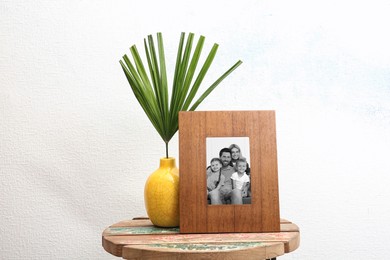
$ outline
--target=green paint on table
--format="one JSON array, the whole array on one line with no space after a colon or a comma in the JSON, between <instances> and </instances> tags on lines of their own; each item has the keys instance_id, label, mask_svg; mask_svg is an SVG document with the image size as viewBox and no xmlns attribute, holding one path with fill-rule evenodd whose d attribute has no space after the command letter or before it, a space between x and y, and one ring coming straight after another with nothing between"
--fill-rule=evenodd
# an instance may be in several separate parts
<instances>
[{"instance_id":1,"label":"green paint on table","mask_svg":"<svg viewBox=\"0 0 390 260\"><path fill-rule=\"evenodd\" d=\"M264 243L260 242L236 242L238 243L220 244L187 244L183 243L157 244L152 244L148 245L149 247L158 248L175 249L193 251L197 251L201 250L206 251L213 251L217 250L219 251L236 250L250 248L258 247L264 245Z\"/></svg>"},{"instance_id":2,"label":"green paint on table","mask_svg":"<svg viewBox=\"0 0 390 260\"><path fill-rule=\"evenodd\" d=\"M109 235L127 235L131 234L135 235L140 234L164 234L175 233L179 233L179 228L169 228L149 227L111 227L107 229L106 234Z\"/></svg>"}]
</instances>

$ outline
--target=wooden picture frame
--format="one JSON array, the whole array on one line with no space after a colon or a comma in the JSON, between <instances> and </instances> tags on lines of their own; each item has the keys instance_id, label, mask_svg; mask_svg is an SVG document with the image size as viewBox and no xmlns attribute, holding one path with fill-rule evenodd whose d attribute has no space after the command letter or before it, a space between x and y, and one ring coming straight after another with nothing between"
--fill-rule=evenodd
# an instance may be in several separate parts
<instances>
[{"instance_id":1,"label":"wooden picture frame","mask_svg":"<svg viewBox=\"0 0 390 260\"><path fill-rule=\"evenodd\" d=\"M233 232L280 232L280 224L278 182L276 140L275 111L180 111L179 116L179 158L180 180L180 233L210 233ZM207 166L206 155L206 139L216 137L249 137L250 159L251 204L235 205L209 205L207 201L206 170Z\"/></svg>"}]
</instances>

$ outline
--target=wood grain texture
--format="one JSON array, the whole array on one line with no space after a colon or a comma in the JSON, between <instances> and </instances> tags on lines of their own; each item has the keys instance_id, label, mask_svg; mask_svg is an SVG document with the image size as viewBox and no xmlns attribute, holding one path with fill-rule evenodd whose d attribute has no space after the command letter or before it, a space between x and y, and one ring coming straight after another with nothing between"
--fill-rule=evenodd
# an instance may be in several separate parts
<instances>
[{"instance_id":1,"label":"wood grain texture","mask_svg":"<svg viewBox=\"0 0 390 260\"><path fill-rule=\"evenodd\" d=\"M280 228L281 232L263 233L228 233L218 234L214 233L206 234L182 234L177 230L173 232L168 228L157 228L145 219L138 220L126 220L112 225L104 230L102 237L102 244L104 249L111 254L128 259L244 259L248 260L255 259L267 259L279 256L296 250L299 246L300 235L298 226L288 221L283 220ZM148 232L137 233L141 228L145 228ZM156 234L155 230L163 231Z\"/></svg>"},{"instance_id":2,"label":"wood grain texture","mask_svg":"<svg viewBox=\"0 0 390 260\"><path fill-rule=\"evenodd\" d=\"M180 233L210 233L233 232L276 232L280 231L278 180L276 138L275 115L274 111L199 111L195 112L179 112L179 130L180 200ZM206 137L249 137L251 164L251 179L252 201L251 205L208 205L206 198L206 185L205 170L207 166L206 159Z\"/></svg>"},{"instance_id":3,"label":"wood grain texture","mask_svg":"<svg viewBox=\"0 0 390 260\"><path fill-rule=\"evenodd\" d=\"M126 259L165 259L167 260L178 259L182 260L187 259L219 259L223 260L227 259L236 260L243 260L254 259L253 256L256 255L256 259L268 259L279 256L284 255L284 248L282 243L270 242L272 243L237 243L227 244L219 243L210 245L194 244L189 245L187 244L165 244L134 246L127 246L123 248L123 253L122 257Z\"/></svg>"}]
</instances>

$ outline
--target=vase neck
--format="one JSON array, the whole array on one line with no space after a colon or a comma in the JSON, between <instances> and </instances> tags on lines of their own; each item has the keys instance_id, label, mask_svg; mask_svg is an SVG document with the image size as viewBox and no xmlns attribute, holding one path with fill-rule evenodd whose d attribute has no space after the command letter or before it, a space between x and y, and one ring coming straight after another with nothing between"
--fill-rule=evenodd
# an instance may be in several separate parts
<instances>
[{"instance_id":1,"label":"vase neck","mask_svg":"<svg viewBox=\"0 0 390 260\"><path fill-rule=\"evenodd\" d=\"M175 158L173 157L165 157L160 159L160 167L165 167L172 168L176 167L176 165Z\"/></svg>"}]
</instances>

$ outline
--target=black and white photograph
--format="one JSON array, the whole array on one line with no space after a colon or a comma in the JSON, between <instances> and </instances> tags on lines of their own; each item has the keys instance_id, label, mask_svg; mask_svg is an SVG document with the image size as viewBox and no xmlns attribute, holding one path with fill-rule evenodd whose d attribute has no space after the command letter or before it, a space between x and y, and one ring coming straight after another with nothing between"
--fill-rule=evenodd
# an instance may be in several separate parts
<instances>
[{"instance_id":1,"label":"black and white photograph","mask_svg":"<svg viewBox=\"0 0 390 260\"><path fill-rule=\"evenodd\" d=\"M207 166L206 171L207 193L208 204L212 205L233 204L237 205L244 204L251 204L251 197L250 180L251 176L250 169L250 160L249 137L208 137L206 140L206 150Z\"/></svg>"}]
</instances>

